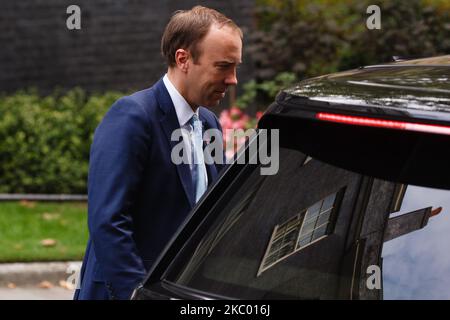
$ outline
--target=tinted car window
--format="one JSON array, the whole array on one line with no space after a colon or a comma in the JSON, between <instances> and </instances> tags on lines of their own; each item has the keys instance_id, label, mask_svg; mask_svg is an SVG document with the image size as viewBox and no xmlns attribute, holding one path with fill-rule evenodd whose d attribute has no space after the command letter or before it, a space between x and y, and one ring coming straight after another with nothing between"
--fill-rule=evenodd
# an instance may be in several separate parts
<instances>
[{"instance_id":1,"label":"tinted car window","mask_svg":"<svg viewBox=\"0 0 450 320\"><path fill-rule=\"evenodd\" d=\"M281 148L279 173L272 176L261 176L257 166L253 166L244 182L233 185L227 192L232 195L229 201L216 209L214 221L206 228L198 228L199 237L192 237L176 260L177 269L168 270L167 280L186 287L226 297L246 299L327 299L346 298L373 299L445 297L448 290L441 290L447 283L446 271L450 268L450 256L444 252L450 226L440 221L447 221L446 202L448 191L404 185L360 175L314 159L309 161L308 156L294 149Z\"/></svg>"},{"instance_id":2,"label":"tinted car window","mask_svg":"<svg viewBox=\"0 0 450 320\"><path fill-rule=\"evenodd\" d=\"M408 186L405 194L400 212L409 212L422 207L432 206L437 208L441 207L442 211L431 218L425 226L419 230L405 234L399 237L384 243L383 248L383 290L385 299L450 299L450 255L448 250L450 225L450 216L448 210L450 206L450 191L413 186Z\"/></svg>"}]
</instances>

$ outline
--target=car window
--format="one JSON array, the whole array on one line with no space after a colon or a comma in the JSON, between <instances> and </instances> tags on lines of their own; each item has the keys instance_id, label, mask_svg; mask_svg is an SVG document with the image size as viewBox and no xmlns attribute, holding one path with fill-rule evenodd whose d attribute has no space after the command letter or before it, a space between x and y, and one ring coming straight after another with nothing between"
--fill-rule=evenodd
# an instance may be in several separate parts
<instances>
[{"instance_id":1,"label":"car window","mask_svg":"<svg viewBox=\"0 0 450 320\"><path fill-rule=\"evenodd\" d=\"M450 234L450 220L448 211L449 191L412 186L376 179L345 170L311 158L297 150L281 147L279 172L272 176L261 176L257 165L243 182L239 180L228 189L229 199L224 203L219 203L213 213L214 219L206 228L197 228L198 235L187 242L175 264L177 268L166 272L167 280L186 287L231 298L254 299L345 299L448 298L450 257L445 250Z\"/></svg>"},{"instance_id":2,"label":"car window","mask_svg":"<svg viewBox=\"0 0 450 320\"><path fill-rule=\"evenodd\" d=\"M407 233L384 243L382 257L383 289L384 299L450 299L450 255L448 250L450 225L450 196L449 191L415 186L408 186L402 204L401 211L391 217L401 216L402 212L410 212L418 208L433 205L436 209L435 214L427 221L415 221L425 225L417 231ZM406 229L406 222L402 226Z\"/></svg>"}]
</instances>

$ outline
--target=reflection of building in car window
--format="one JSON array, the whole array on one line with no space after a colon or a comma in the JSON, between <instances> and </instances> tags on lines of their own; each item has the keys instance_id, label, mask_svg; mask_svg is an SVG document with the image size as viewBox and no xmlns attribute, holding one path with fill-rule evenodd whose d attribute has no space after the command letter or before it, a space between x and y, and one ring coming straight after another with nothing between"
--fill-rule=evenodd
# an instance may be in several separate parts
<instances>
[{"instance_id":1,"label":"reflection of building in car window","mask_svg":"<svg viewBox=\"0 0 450 320\"><path fill-rule=\"evenodd\" d=\"M276 225L273 232L264 258L259 271L258 275L278 262L301 249L320 240L327 235L332 232L332 221L337 212L337 203L336 199L340 199L341 195L337 197L337 193L334 193L319 201L281 225Z\"/></svg>"}]
</instances>

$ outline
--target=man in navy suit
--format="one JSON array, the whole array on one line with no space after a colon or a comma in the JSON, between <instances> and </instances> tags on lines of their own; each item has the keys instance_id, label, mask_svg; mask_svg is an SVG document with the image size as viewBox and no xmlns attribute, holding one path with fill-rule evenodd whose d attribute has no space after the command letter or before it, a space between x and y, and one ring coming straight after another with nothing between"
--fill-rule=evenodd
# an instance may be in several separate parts
<instances>
[{"instance_id":1,"label":"man in navy suit","mask_svg":"<svg viewBox=\"0 0 450 320\"><path fill-rule=\"evenodd\" d=\"M205 107L216 106L224 96L228 85L237 85L236 68L241 63L242 33L235 23L215 10L198 6L189 10L175 12L165 29L161 44L162 53L168 64L167 74L150 88L119 99L111 107L96 130L91 148L88 184L88 224L90 235L80 275L79 288L75 293L75 299L129 299L134 289L143 279L149 269L206 188L214 182L222 165L193 160L203 156L198 141L192 138L208 129L222 129L215 115ZM185 133L182 140L190 157L190 163L173 164L171 152L177 142L171 139L172 132L181 128Z\"/></svg>"}]
</instances>

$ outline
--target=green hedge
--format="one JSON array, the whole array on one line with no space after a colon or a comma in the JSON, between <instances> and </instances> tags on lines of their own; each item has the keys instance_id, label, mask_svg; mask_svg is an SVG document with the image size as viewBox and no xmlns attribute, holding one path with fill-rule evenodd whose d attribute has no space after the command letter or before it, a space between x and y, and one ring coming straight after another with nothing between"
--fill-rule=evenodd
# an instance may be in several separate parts
<instances>
[{"instance_id":1,"label":"green hedge","mask_svg":"<svg viewBox=\"0 0 450 320\"><path fill-rule=\"evenodd\" d=\"M14 94L0 96L0 193L86 193L86 184L88 168L89 152L94 130L112 103L120 97L123 93L113 92L88 95L81 89L77 88L64 93L57 92L43 98L35 90L21 91Z\"/></svg>"}]
</instances>

